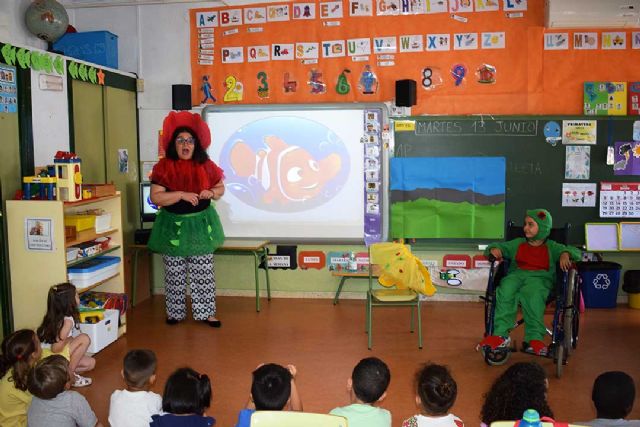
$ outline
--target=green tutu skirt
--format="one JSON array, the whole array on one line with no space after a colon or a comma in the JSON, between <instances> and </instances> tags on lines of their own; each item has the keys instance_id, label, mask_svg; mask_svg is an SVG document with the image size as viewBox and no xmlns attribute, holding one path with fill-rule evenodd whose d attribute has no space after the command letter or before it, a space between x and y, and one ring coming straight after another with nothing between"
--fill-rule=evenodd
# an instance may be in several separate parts
<instances>
[{"instance_id":1,"label":"green tutu skirt","mask_svg":"<svg viewBox=\"0 0 640 427\"><path fill-rule=\"evenodd\" d=\"M175 214L162 209L157 214L148 243L148 247L151 251L167 255L184 257L202 255L212 253L223 244L225 237L219 217L212 205L200 212L187 214Z\"/></svg>"}]
</instances>

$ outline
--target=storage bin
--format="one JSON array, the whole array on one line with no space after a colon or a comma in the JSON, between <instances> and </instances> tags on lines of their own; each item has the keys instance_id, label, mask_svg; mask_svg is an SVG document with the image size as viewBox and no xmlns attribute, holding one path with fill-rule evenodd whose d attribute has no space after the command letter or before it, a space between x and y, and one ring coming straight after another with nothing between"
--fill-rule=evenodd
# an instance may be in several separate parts
<instances>
[{"instance_id":1,"label":"storage bin","mask_svg":"<svg viewBox=\"0 0 640 427\"><path fill-rule=\"evenodd\" d=\"M103 214L95 216L95 229L96 233L102 233L107 231L111 229L111 213L103 213Z\"/></svg>"},{"instance_id":2,"label":"storage bin","mask_svg":"<svg viewBox=\"0 0 640 427\"><path fill-rule=\"evenodd\" d=\"M91 343L87 351L90 353L96 353L98 352L116 340L118 336L119 311L117 310L106 309L104 313L104 319L96 323L91 324L83 323L79 323L80 331L86 334L91 338Z\"/></svg>"},{"instance_id":3,"label":"storage bin","mask_svg":"<svg viewBox=\"0 0 640 427\"><path fill-rule=\"evenodd\" d=\"M82 288L87 287L106 279L114 275L118 272L120 261L120 257L100 256L76 265L68 269L68 273L69 281L77 287Z\"/></svg>"},{"instance_id":4,"label":"storage bin","mask_svg":"<svg viewBox=\"0 0 640 427\"><path fill-rule=\"evenodd\" d=\"M578 263L578 270L582 280L582 287L586 308L615 308L616 306L621 266L619 263L601 261L603 262L582 262Z\"/></svg>"},{"instance_id":5,"label":"storage bin","mask_svg":"<svg viewBox=\"0 0 640 427\"><path fill-rule=\"evenodd\" d=\"M100 242L92 241L87 242L83 242L72 247L75 248L79 251L77 256L83 257L87 257L98 254L102 250L102 246Z\"/></svg>"},{"instance_id":6,"label":"storage bin","mask_svg":"<svg viewBox=\"0 0 640 427\"><path fill-rule=\"evenodd\" d=\"M53 43L53 49L57 51L61 51L64 55L112 68L118 68L118 36L108 31L92 31L88 32L66 33L59 39Z\"/></svg>"},{"instance_id":7,"label":"storage bin","mask_svg":"<svg viewBox=\"0 0 640 427\"><path fill-rule=\"evenodd\" d=\"M628 303L629 307L636 309L640 309L640 270L629 270L624 273L623 289L628 295Z\"/></svg>"},{"instance_id":8,"label":"storage bin","mask_svg":"<svg viewBox=\"0 0 640 427\"><path fill-rule=\"evenodd\" d=\"M75 227L77 233L84 230L91 229L95 227L96 215L68 215L64 217L64 225L66 226Z\"/></svg>"}]
</instances>

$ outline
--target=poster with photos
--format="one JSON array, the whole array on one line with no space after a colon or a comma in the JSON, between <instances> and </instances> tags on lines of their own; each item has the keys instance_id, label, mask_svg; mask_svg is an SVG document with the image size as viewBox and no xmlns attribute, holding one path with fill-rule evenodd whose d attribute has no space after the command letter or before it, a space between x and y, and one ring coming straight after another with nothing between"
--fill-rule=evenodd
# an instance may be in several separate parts
<instances>
[{"instance_id":1,"label":"poster with photos","mask_svg":"<svg viewBox=\"0 0 640 427\"><path fill-rule=\"evenodd\" d=\"M364 111L364 134L362 138L364 154L364 181L365 185L364 194L365 199L364 226L364 237L366 244L378 242L382 240L382 227L383 225L381 207L382 194L381 157L382 153L380 141L381 141L381 135L382 109L368 109Z\"/></svg>"}]
</instances>

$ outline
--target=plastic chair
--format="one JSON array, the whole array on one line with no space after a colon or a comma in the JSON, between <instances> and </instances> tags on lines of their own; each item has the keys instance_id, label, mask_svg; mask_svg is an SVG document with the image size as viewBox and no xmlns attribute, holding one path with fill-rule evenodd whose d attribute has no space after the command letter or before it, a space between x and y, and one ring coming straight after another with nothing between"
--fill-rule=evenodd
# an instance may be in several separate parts
<instances>
[{"instance_id":1,"label":"plastic chair","mask_svg":"<svg viewBox=\"0 0 640 427\"><path fill-rule=\"evenodd\" d=\"M368 335L368 349L372 349L372 326L373 308L383 306L406 306L411 308L411 317L410 330L413 334L415 321L417 317L418 339L418 347L422 349L422 331L420 309L421 305L420 294L431 295L435 292L428 270L424 267L419 259L412 254L408 246L398 243L377 243L369 246L369 287L367 293L366 318L366 331ZM379 276L377 281L388 289L374 289L373 285L375 276Z\"/></svg>"},{"instance_id":2,"label":"plastic chair","mask_svg":"<svg viewBox=\"0 0 640 427\"><path fill-rule=\"evenodd\" d=\"M345 417L335 415L287 411L256 411L251 416L250 426L253 427L341 427L347 427L348 423Z\"/></svg>"}]
</instances>

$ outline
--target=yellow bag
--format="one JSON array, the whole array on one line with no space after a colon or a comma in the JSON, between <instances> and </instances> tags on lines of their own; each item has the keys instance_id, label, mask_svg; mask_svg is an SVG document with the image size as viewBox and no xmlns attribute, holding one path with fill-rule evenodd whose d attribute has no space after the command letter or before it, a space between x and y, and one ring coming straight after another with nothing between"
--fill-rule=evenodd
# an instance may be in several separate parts
<instances>
[{"instance_id":1,"label":"yellow bag","mask_svg":"<svg viewBox=\"0 0 640 427\"><path fill-rule=\"evenodd\" d=\"M388 242L371 245L370 250L371 263L380 267L379 276L379 283L383 286L388 287L395 286L399 289L411 289L419 293L431 296L437 291L432 283L430 275L428 271L421 262L409 249L406 245L398 243Z\"/></svg>"}]
</instances>

